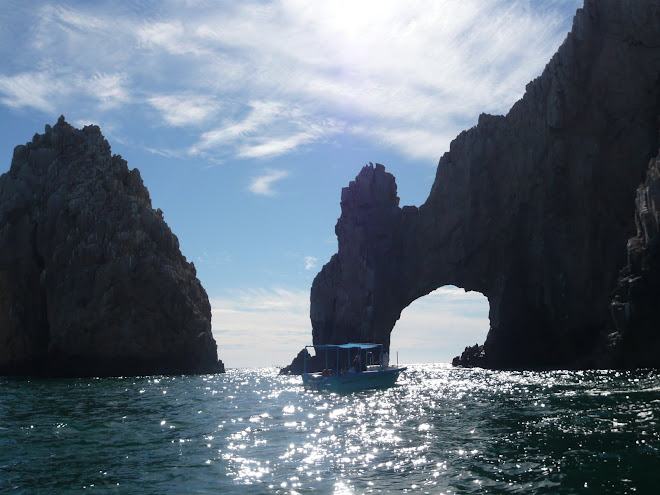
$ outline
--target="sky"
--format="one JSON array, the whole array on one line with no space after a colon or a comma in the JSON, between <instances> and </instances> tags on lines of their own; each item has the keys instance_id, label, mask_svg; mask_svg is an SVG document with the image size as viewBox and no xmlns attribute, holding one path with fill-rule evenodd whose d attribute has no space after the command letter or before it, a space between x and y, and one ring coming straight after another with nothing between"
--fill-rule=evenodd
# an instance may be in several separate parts
<instances>
[{"instance_id":1,"label":"sky","mask_svg":"<svg viewBox=\"0 0 660 495\"><path fill-rule=\"evenodd\" d=\"M303 346L310 343L309 294L313 278L338 249L334 228L340 213L340 193L368 162L382 163L396 178L401 205L421 205L429 195L439 158L462 130L475 126L480 113L503 114L523 95L526 84L538 76L566 36L582 0L527 0L329 1L95 0L0 0L0 174L9 170L14 146L25 143L62 115L75 127L98 124L113 150L140 171L155 208L161 208L187 259L193 261L212 306L212 327L219 355L227 367L286 366ZM391 355L404 363L449 361L467 345L484 342L488 329L488 301L483 295L447 285L406 307L392 334Z\"/></svg>"}]
</instances>

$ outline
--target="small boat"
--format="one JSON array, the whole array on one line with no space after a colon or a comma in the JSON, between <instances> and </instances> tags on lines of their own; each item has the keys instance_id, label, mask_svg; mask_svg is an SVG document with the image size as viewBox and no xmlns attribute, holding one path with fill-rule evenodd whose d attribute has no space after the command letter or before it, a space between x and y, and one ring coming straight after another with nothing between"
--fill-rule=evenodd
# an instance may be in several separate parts
<instances>
[{"instance_id":1,"label":"small boat","mask_svg":"<svg viewBox=\"0 0 660 495\"><path fill-rule=\"evenodd\" d=\"M314 348L317 356L323 356L320 352L325 351L325 368L319 372L307 372L309 352L305 352L305 358L302 377L304 388L312 390L326 390L338 392L377 388L386 388L394 385L400 373L408 368L389 365L389 355L384 351L384 344L360 343L351 343L338 345L314 345L306 346L305 349Z\"/></svg>"}]
</instances>

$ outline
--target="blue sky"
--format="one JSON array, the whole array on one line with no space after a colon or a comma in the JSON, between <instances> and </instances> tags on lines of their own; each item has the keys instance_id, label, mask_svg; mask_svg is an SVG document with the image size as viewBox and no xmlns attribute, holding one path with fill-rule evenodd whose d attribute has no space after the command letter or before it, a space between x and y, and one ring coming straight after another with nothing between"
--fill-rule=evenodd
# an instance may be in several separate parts
<instances>
[{"instance_id":1,"label":"blue sky","mask_svg":"<svg viewBox=\"0 0 660 495\"><path fill-rule=\"evenodd\" d=\"M141 172L155 208L161 208L186 257L195 264L213 307L213 328L221 357L229 367L287 364L302 346L311 342L309 291L314 276L338 249L333 227L340 214L340 192L367 162L380 162L396 177L401 205L423 203L431 188L438 159L460 131L475 125L480 112L503 114L522 96L526 84L537 76L564 39L581 0L304 1L300 0L223 2L207 0L57 1L1 0L0 9L0 154L8 171L13 149L62 115L76 128L91 123L100 125L113 150ZM406 308L392 335L392 345L402 362L448 361L468 344L484 341L488 326L488 302L483 296L447 286Z\"/></svg>"}]
</instances>

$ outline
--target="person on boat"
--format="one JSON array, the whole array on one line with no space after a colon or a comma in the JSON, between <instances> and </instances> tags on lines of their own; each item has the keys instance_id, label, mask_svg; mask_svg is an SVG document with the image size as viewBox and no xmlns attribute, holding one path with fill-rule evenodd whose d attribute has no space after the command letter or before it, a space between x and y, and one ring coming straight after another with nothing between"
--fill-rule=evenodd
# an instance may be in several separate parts
<instances>
[{"instance_id":1,"label":"person on boat","mask_svg":"<svg viewBox=\"0 0 660 495\"><path fill-rule=\"evenodd\" d=\"M361 371L361 367L360 358L359 354L356 354L353 360L353 367L356 373Z\"/></svg>"},{"instance_id":2,"label":"person on boat","mask_svg":"<svg viewBox=\"0 0 660 495\"><path fill-rule=\"evenodd\" d=\"M389 355L385 350L382 354L381 361L383 369L387 369L389 366Z\"/></svg>"}]
</instances>

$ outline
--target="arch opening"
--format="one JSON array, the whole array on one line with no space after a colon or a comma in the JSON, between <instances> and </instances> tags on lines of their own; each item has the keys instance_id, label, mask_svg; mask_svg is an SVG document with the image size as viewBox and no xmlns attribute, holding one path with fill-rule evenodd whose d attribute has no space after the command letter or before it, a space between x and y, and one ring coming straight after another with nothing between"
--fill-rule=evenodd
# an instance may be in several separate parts
<instances>
[{"instance_id":1,"label":"arch opening","mask_svg":"<svg viewBox=\"0 0 660 495\"><path fill-rule=\"evenodd\" d=\"M401 363L451 363L453 357L462 353L466 345L483 344L490 326L489 313L489 302L486 296L477 291L469 291L447 284L416 300L403 310L391 333L390 348L392 356L397 351Z\"/></svg>"}]
</instances>

